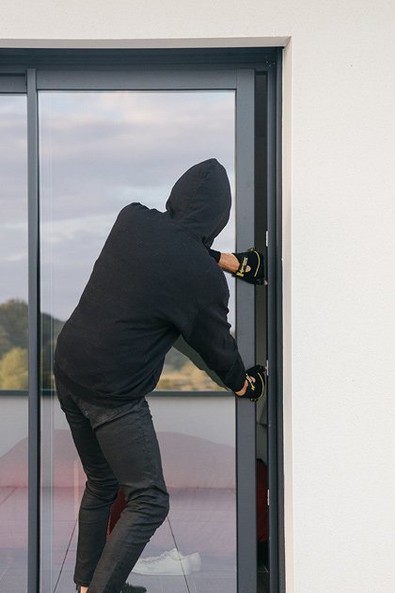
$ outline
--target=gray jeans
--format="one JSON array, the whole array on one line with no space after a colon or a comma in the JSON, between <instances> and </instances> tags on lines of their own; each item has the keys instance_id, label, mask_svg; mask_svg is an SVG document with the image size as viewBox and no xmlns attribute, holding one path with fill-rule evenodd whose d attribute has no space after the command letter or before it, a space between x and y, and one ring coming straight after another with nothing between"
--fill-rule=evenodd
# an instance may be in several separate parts
<instances>
[{"instance_id":1,"label":"gray jeans","mask_svg":"<svg viewBox=\"0 0 395 593\"><path fill-rule=\"evenodd\" d=\"M79 511L79 530L74 580L77 585L89 586L89 593L120 593L122 587L148 541L166 518L169 508L168 495L163 477L160 452L147 401L144 397L132 401L116 409L99 408L79 399L57 379L57 392L60 403L71 429L72 436L87 477L86 485ZM111 506L120 487L123 491L126 501L126 506L108 539L107 530Z\"/></svg>"}]
</instances>

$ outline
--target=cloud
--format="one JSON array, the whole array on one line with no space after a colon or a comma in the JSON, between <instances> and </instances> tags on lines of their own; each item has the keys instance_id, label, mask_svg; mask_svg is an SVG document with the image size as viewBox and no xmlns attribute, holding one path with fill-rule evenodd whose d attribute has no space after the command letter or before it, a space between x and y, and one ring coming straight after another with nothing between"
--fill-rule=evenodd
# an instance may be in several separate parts
<instances>
[{"instance_id":1,"label":"cloud","mask_svg":"<svg viewBox=\"0 0 395 593\"><path fill-rule=\"evenodd\" d=\"M162 211L172 186L181 174L196 162L215 156L224 165L234 186L234 151L235 133L233 92L163 92L41 93L39 103L40 125L40 177L43 301L47 310L62 318L67 316L76 303L98 254L119 210L128 203L136 200ZM25 293L26 278L15 260L24 253L22 242L27 219L26 160L26 101L0 100L0 139L4 155L0 168L1 206L9 227L2 243L4 261L0 263L1 275L8 269L11 261L20 274L13 274L10 278L15 287L15 297ZM215 244L220 249L232 250L234 243L234 223L230 222ZM0 300L13 289L7 285L7 290L1 289Z\"/></svg>"},{"instance_id":2,"label":"cloud","mask_svg":"<svg viewBox=\"0 0 395 593\"><path fill-rule=\"evenodd\" d=\"M15 96L1 95L0 100L0 145L1 149L0 168L0 187L1 221L14 222L19 221L22 215L27 213L27 130L26 107L26 98L22 96Z\"/></svg>"},{"instance_id":3,"label":"cloud","mask_svg":"<svg viewBox=\"0 0 395 593\"><path fill-rule=\"evenodd\" d=\"M135 189L146 188L164 202L173 184L186 169L195 163L215 155L233 173L234 133L233 97L223 93L222 103L211 93L171 93L171 98L165 93L111 93L105 94L75 93L75 113L63 115L57 102L62 102L62 96L50 93L41 100L41 138L40 147L43 189L56 194L55 208L61 211L68 210L73 206L79 211L87 200L94 199L100 208L110 208L112 203L120 203L127 192L130 197ZM166 191L160 197L157 192L166 187ZM210 106L210 96L214 102Z\"/></svg>"}]
</instances>

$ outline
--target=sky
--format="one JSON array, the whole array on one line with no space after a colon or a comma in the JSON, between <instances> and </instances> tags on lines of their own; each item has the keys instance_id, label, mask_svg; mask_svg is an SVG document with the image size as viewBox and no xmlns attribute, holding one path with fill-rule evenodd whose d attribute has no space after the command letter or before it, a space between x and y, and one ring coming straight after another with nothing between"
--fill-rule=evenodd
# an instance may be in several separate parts
<instances>
[{"instance_id":1,"label":"sky","mask_svg":"<svg viewBox=\"0 0 395 593\"><path fill-rule=\"evenodd\" d=\"M128 203L137 202L162 210L172 187L182 173L196 163L211 157L216 158L226 167L234 196L235 97L233 91L124 92L44 92L39 97L39 126L42 309L60 319L66 319L77 303L97 256L120 209ZM27 298L27 209L26 108L25 97L2 95L0 101L0 303L12 298ZM234 250L234 216L213 246L225 252ZM230 278L231 294L235 282Z\"/></svg>"}]
</instances>

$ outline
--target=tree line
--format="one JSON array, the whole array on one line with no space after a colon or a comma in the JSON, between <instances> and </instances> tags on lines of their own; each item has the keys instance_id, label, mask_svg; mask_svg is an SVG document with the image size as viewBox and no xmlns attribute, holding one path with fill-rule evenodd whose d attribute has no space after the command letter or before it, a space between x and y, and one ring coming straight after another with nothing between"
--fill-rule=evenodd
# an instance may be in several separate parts
<instances>
[{"instance_id":1,"label":"tree line","mask_svg":"<svg viewBox=\"0 0 395 593\"><path fill-rule=\"evenodd\" d=\"M27 303L19 299L12 299L0 305L0 390L26 390L28 386L28 307ZM42 313L40 317L41 347L41 384L44 389L49 389L53 387L52 372L52 366L53 352L57 337L62 327L64 322L46 313Z\"/></svg>"},{"instance_id":2,"label":"tree line","mask_svg":"<svg viewBox=\"0 0 395 593\"><path fill-rule=\"evenodd\" d=\"M0 305L0 390L27 390L28 386L28 304L22 300L12 299ZM158 385L158 389L181 390L218 390L219 388L204 371L199 370L193 363L176 349L172 348L166 357L163 372ZM56 341L64 322L46 313L42 313L40 329L41 335L41 388L46 389L54 389L54 384L52 371L53 355Z\"/></svg>"}]
</instances>

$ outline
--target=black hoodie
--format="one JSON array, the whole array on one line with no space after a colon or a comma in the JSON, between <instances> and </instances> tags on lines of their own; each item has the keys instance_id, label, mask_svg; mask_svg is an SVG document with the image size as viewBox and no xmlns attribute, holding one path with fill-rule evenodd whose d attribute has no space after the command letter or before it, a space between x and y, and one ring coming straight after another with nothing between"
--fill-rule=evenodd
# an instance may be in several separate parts
<instances>
[{"instance_id":1,"label":"black hoodie","mask_svg":"<svg viewBox=\"0 0 395 593\"><path fill-rule=\"evenodd\" d=\"M59 335L55 356L55 372L61 381L79 396L103 406L117 406L133 398L144 396L155 388L161 374L165 355L180 335L232 391L240 390L244 384L245 370L227 320L229 292L224 275L207 249L228 221L231 203L229 183L225 170L215 158L191 167L176 183L166 204L166 212L150 209L138 203L132 203L121 210L97 261L79 303Z\"/></svg>"}]
</instances>

